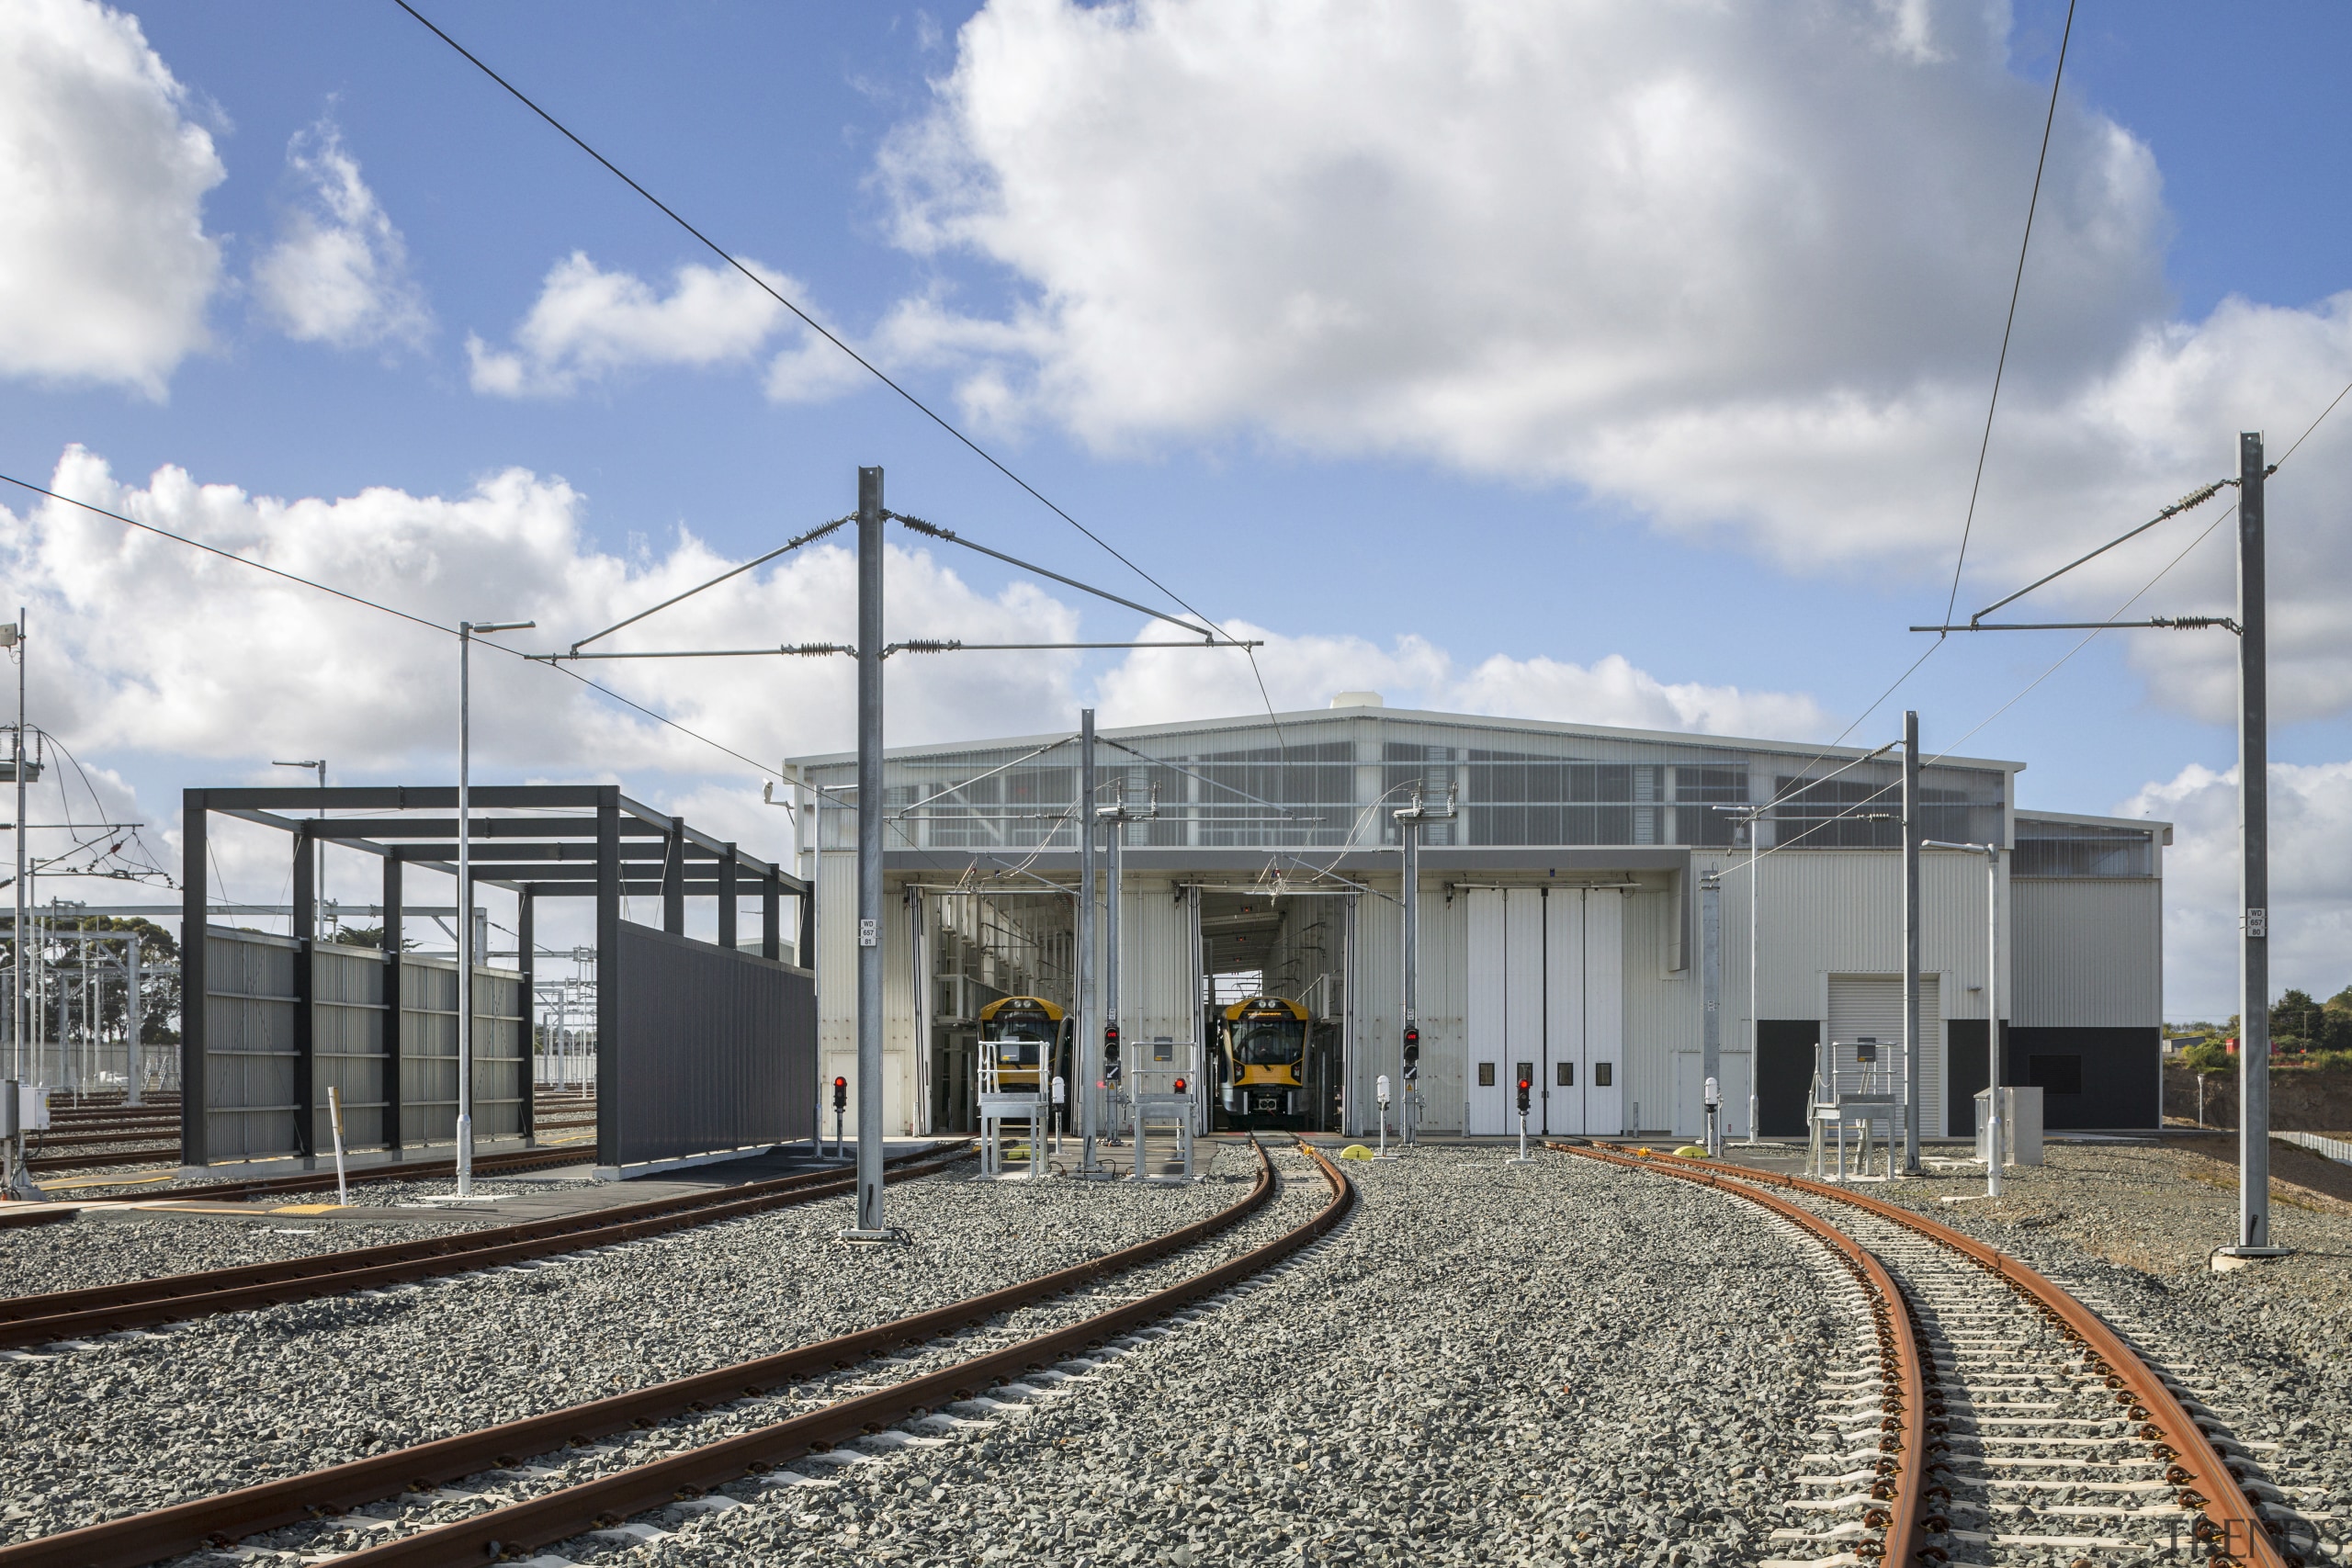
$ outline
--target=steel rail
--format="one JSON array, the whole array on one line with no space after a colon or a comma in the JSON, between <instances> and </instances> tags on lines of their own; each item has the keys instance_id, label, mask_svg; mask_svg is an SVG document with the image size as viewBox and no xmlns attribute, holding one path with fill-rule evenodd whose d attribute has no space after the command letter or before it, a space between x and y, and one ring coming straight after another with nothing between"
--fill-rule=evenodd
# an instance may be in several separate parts
<instances>
[{"instance_id":1,"label":"steel rail","mask_svg":"<svg viewBox=\"0 0 2352 1568\"><path fill-rule=\"evenodd\" d=\"M1928 1538L1949 1534L1950 1519L1928 1507L1929 1471L1947 1444L1948 1415L1924 1334L1898 1284L1873 1252L1816 1214L1771 1193L1722 1181L1713 1168L1698 1168L1696 1163L1629 1157L1603 1149L1546 1141L1545 1148L1618 1166L1681 1178L1751 1201L1795 1224L1826 1244L1871 1299L1882 1384L1881 1454L1864 1524L1884 1531L1882 1540L1858 1542L1857 1555L1878 1558L1892 1568L1929 1568L1949 1559L1947 1547Z\"/></svg>"},{"instance_id":2,"label":"steel rail","mask_svg":"<svg viewBox=\"0 0 2352 1568\"><path fill-rule=\"evenodd\" d=\"M552 1218L285 1260L0 1300L0 1348L19 1348L361 1290L526 1261L715 1224L854 1191L854 1173L814 1172ZM949 1147L900 1156L885 1175L891 1183L933 1172L967 1157L967 1139Z\"/></svg>"},{"instance_id":3,"label":"steel rail","mask_svg":"<svg viewBox=\"0 0 2352 1568\"><path fill-rule=\"evenodd\" d=\"M426 1490L490 1469L513 1467L529 1456L747 1398L761 1398L776 1387L979 1325L991 1316L1062 1295L1193 1246L1238 1224L1269 1203L1276 1190L1272 1164L1259 1146L1260 1172L1250 1192L1224 1210L1170 1233L1048 1275L815 1344L400 1450L0 1548L0 1568L136 1568L209 1546L219 1549L246 1536L344 1512L409 1491ZM560 1492L535 1503L571 1498L569 1507L541 1508L538 1539L549 1541L591 1527L619 1503L603 1493L650 1470L707 1455L708 1446ZM833 1418L786 1458L874 1431L887 1391L832 1404L812 1415ZM496 1546L486 1551L428 1530L424 1562L495 1560L521 1537L511 1509L497 1511ZM773 1467L774 1460L731 1460L702 1489ZM977 1380L1007 1352L948 1368L947 1377ZM671 1502L685 1483L666 1474L651 1487L655 1504ZM1010 1351L1026 1361L1035 1340ZM805 1416L780 1426L808 1426Z\"/></svg>"},{"instance_id":4,"label":"steel rail","mask_svg":"<svg viewBox=\"0 0 2352 1568\"><path fill-rule=\"evenodd\" d=\"M1900 1205L1821 1182L1716 1162L1678 1161L1748 1182L1782 1187L1851 1204L1958 1253L1999 1278L2051 1322L2062 1338L2082 1345L2092 1371L2100 1375L2166 1469L2165 1481L2176 1488L2176 1503L2199 1517L2192 1538L2206 1550L2209 1568L2287 1568L2285 1558L2270 1538L2270 1528L2206 1433L2161 1378L2098 1314L2054 1282L2015 1257Z\"/></svg>"},{"instance_id":5,"label":"steel rail","mask_svg":"<svg viewBox=\"0 0 2352 1568\"><path fill-rule=\"evenodd\" d=\"M335 1173L330 1168L305 1174L164 1189L69 1200L0 1201L0 1230L69 1220L82 1208L112 1208L178 1199L196 1201L223 1201L333 1190L337 1184ZM476 1156L477 1175L509 1174L581 1163L585 1146L558 1146L511 1150ZM347 1175L351 1187L397 1180L429 1179L454 1174L453 1158L362 1167Z\"/></svg>"},{"instance_id":6,"label":"steel rail","mask_svg":"<svg viewBox=\"0 0 2352 1568\"><path fill-rule=\"evenodd\" d=\"M2163 1463L2178 1505L2199 1517L2194 1539L2208 1551L2212 1568L2245 1562L2254 1568L2285 1568L2285 1560L2269 1538L2269 1529L2203 1429L2156 1373L2092 1310L2024 1262L1904 1207L1824 1183L1722 1163L1678 1157L1673 1162L1602 1156L1689 1178L1709 1172L1738 1182L1779 1187L1851 1204L1958 1253L1995 1275L2054 1325L2061 1337L2083 1347L2092 1370L2102 1377Z\"/></svg>"},{"instance_id":7,"label":"steel rail","mask_svg":"<svg viewBox=\"0 0 2352 1568\"><path fill-rule=\"evenodd\" d=\"M391 1568L482 1561L551 1543L709 1490L923 1415L1007 1380L1050 1365L1216 1293L1294 1253L1336 1226L1356 1201L1353 1185L1327 1156L1300 1141L1332 1188L1332 1196L1313 1219L1199 1276L1079 1323L904 1382L706 1446L338 1558L354 1568Z\"/></svg>"}]
</instances>

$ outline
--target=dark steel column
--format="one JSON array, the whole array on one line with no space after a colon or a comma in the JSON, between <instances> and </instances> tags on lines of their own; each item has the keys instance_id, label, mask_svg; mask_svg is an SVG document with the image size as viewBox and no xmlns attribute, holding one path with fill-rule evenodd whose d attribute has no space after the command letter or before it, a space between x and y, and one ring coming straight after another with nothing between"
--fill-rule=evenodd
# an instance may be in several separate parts
<instances>
[{"instance_id":1,"label":"dark steel column","mask_svg":"<svg viewBox=\"0 0 2352 1568\"><path fill-rule=\"evenodd\" d=\"M2239 518L2240 806L2242 836L2242 923L2240 1060L2241 1122L2239 1247L2269 1248L2270 1029L2268 1017L2267 738L2267 662L2264 446L2259 432L2242 433Z\"/></svg>"},{"instance_id":2,"label":"dark steel column","mask_svg":"<svg viewBox=\"0 0 2352 1568\"><path fill-rule=\"evenodd\" d=\"M384 1134L386 1148L396 1153L402 1147L403 1057L403 979L401 955L403 922L403 863L395 853L384 856L382 882L382 994L384 1006L382 1039L385 1099Z\"/></svg>"},{"instance_id":3,"label":"dark steel column","mask_svg":"<svg viewBox=\"0 0 2352 1568\"><path fill-rule=\"evenodd\" d=\"M293 1038L295 1052L293 1092L296 1151L308 1163L316 1154L315 990L316 862L312 842L306 825L293 832L292 910L289 931L297 945L293 959L294 1019Z\"/></svg>"},{"instance_id":4,"label":"dark steel column","mask_svg":"<svg viewBox=\"0 0 2352 1568\"><path fill-rule=\"evenodd\" d=\"M206 790L191 789L183 792L183 900L181 949L182 1162L198 1167L208 1163L207 1111L210 1088L206 1067L206 998L208 987L206 942L209 896L208 812ZM17 934L20 955L32 950L21 930Z\"/></svg>"},{"instance_id":5,"label":"dark steel column","mask_svg":"<svg viewBox=\"0 0 2352 1568\"><path fill-rule=\"evenodd\" d=\"M672 935L684 935L684 898L686 842L684 818L672 817L670 831L666 839L662 884L663 931Z\"/></svg>"},{"instance_id":6,"label":"dark steel column","mask_svg":"<svg viewBox=\"0 0 2352 1568\"><path fill-rule=\"evenodd\" d=\"M535 887L526 884L519 892L517 922L520 982L520 1030L522 1066L520 1084L520 1127L526 1146L536 1146L535 1112L535 1086L537 1055L536 998L535 994Z\"/></svg>"},{"instance_id":7,"label":"dark steel column","mask_svg":"<svg viewBox=\"0 0 2352 1568\"><path fill-rule=\"evenodd\" d=\"M815 891L813 883L797 896L797 928L796 941L796 964L802 968L814 971L816 931L814 917Z\"/></svg>"},{"instance_id":8,"label":"dark steel column","mask_svg":"<svg viewBox=\"0 0 2352 1568\"><path fill-rule=\"evenodd\" d=\"M620 1164L621 1145L619 1077L620 1024L621 869L617 788L601 790L597 811L597 870L595 904L597 1000L596 1016L597 1164L612 1168Z\"/></svg>"},{"instance_id":9,"label":"dark steel column","mask_svg":"<svg viewBox=\"0 0 2352 1568\"><path fill-rule=\"evenodd\" d=\"M733 842L724 845L718 866L718 902L717 931L718 946L731 953L738 949L738 849Z\"/></svg>"},{"instance_id":10,"label":"dark steel column","mask_svg":"<svg viewBox=\"0 0 2352 1568\"><path fill-rule=\"evenodd\" d=\"M767 959L778 961L781 957L780 909L781 883L779 874L772 871L761 878L762 923L763 936L762 955Z\"/></svg>"}]
</instances>

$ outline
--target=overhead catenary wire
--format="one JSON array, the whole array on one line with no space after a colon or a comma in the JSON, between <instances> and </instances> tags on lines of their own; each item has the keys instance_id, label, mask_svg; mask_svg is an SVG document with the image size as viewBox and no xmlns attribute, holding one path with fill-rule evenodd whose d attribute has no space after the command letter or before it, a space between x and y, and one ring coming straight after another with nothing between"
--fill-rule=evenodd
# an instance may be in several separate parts
<instances>
[{"instance_id":1,"label":"overhead catenary wire","mask_svg":"<svg viewBox=\"0 0 2352 1568\"><path fill-rule=\"evenodd\" d=\"M458 628L283 570L220 547L0 472L2 481L251 569L447 636L458 637ZM548 665L592 690L749 766L768 776L782 780L785 776L776 770L596 682L558 664ZM473 643L531 663L544 662L519 649L477 636Z\"/></svg>"},{"instance_id":2,"label":"overhead catenary wire","mask_svg":"<svg viewBox=\"0 0 2352 1568\"><path fill-rule=\"evenodd\" d=\"M2029 203L1990 397L1944 620L1949 625L1955 608L1988 454L1990 438L2006 367L2030 245L2052 130L2075 14L2075 0L2069 0Z\"/></svg>"},{"instance_id":3,"label":"overhead catenary wire","mask_svg":"<svg viewBox=\"0 0 2352 1568\"><path fill-rule=\"evenodd\" d=\"M622 169L405 0L392 2L536 116L656 209L736 273L764 293L981 460L1123 565L1231 642L1235 640L1220 626L1044 493L871 361ZM1282 730L1252 649L1243 648L1280 743Z\"/></svg>"}]
</instances>

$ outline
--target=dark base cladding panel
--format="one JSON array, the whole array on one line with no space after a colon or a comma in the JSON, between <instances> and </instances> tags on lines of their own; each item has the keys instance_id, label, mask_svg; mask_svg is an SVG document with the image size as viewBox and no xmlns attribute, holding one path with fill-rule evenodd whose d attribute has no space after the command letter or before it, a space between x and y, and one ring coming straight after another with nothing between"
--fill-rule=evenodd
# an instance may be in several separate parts
<instances>
[{"instance_id":1,"label":"dark base cladding panel","mask_svg":"<svg viewBox=\"0 0 2352 1568\"><path fill-rule=\"evenodd\" d=\"M2007 1083L2042 1088L2045 1130L2154 1130L2161 1125L2160 1032L2156 1027L2010 1027L2005 1032Z\"/></svg>"},{"instance_id":2,"label":"dark base cladding panel","mask_svg":"<svg viewBox=\"0 0 2352 1568\"><path fill-rule=\"evenodd\" d=\"M1807 1135L1806 1099L1812 1085L1820 1029L1817 1020L1765 1020L1759 1021L1757 1038L1757 1060L1754 1065L1759 1136L1799 1139Z\"/></svg>"},{"instance_id":3,"label":"dark base cladding panel","mask_svg":"<svg viewBox=\"0 0 2352 1568\"><path fill-rule=\"evenodd\" d=\"M618 1128L617 1148L599 1146L599 1164L621 1167L813 1137L815 1130L816 1013L813 975L795 966L623 921L617 956L619 1032L616 1071L608 1089Z\"/></svg>"}]
</instances>

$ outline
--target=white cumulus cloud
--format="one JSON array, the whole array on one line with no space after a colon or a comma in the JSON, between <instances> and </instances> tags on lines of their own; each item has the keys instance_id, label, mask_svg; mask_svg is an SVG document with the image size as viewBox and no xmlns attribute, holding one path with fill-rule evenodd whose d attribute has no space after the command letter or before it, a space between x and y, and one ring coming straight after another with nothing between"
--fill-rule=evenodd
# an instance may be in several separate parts
<instances>
[{"instance_id":1,"label":"white cumulus cloud","mask_svg":"<svg viewBox=\"0 0 2352 1568\"><path fill-rule=\"evenodd\" d=\"M495 348L476 335L468 338L472 386L477 392L505 396L561 396L631 369L663 367L709 368L747 364L782 341L765 376L767 394L777 401L813 401L832 396L863 374L839 350L811 333L769 294L733 269L688 264L675 270L666 295L631 273L603 270L582 253L574 253L553 266L509 348ZM786 275L748 261L745 265L779 293L797 299L804 288Z\"/></svg>"},{"instance_id":2,"label":"white cumulus cloud","mask_svg":"<svg viewBox=\"0 0 2352 1568\"><path fill-rule=\"evenodd\" d=\"M1385 648L1359 636L1283 635L1235 620L1225 624L1235 637L1264 642L1252 658L1238 651L1200 649L1134 650L1102 680L1099 695L1104 723L1125 725L1230 716L1323 707L1341 691L1375 690L1390 706L1603 726L1780 739L1814 739L1826 733L1826 716L1809 694L1742 690L1736 686L1666 682L1613 654L1584 666L1543 657L1522 660L1497 653L1464 670L1452 654L1416 634L1398 637Z\"/></svg>"},{"instance_id":3,"label":"white cumulus cloud","mask_svg":"<svg viewBox=\"0 0 2352 1568\"><path fill-rule=\"evenodd\" d=\"M2237 772L2191 765L2169 780L2150 783L2118 808L2119 814L2175 822L2175 846L2165 853L2166 1012L2217 1021L2238 1010L2237 957L2240 898ZM2342 872L2352 861L2352 761L2306 765L2273 764L2269 771L2271 985L2273 997L2292 987L2324 998L2352 984L2352 890Z\"/></svg>"},{"instance_id":4,"label":"white cumulus cloud","mask_svg":"<svg viewBox=\"0 0 2352 1568\"><path fill-rule=\"evenodd\" d=\"M1949 570L1970 485L2049 89L2010 68L2007 7L1968 0L1662 0L1647 5L1214 0L994 0L965 25L931 111L895 134L879 166L902 246L1009 273L1018 302L994 316L956 319L942 299L905 308L900 334L960 367L965 411L1006 423L1050 420L1108 451L1262 435L1318 453L1414 455L1486 475L1581 487L1675 532L1732 543L1800 571L1857 569L1923 583ZM2228 300L2200 321L2178 320L2163 277L2170 224L2153 153L2126 129L2069 91L2060 98L1962 609L1984 604L2233 469L2238 430L2267 429L2275 455L2352 377L2352 293L2306 306ZM2352 698L2352 626L2334 609L2352 589L2352 433L2326 430L2274 484L2277 694L2282 718L2341 712ZM2030 601L2078 619L2112 611L2226 505L2228 497ZM2222 716L2229 652L2216 637L2133 642L2160 700ZM2229 557L2218 543L2186 560L2135 613L2227 609Z\"/></svg>"},{"instance_id":5,"label":"white cumulus cloud","mask_svg":"<svg viewBox=\"0 0 2352 1568\"><path fill-rule=\"evenodd\" d=\"M225 174L209 132L187 118L184 89L147 42L135 18L87 0L15 0L0 9L0 374L45 381L113 383L160 398L176 365L207 344L206 310L220 275L219 245L203 229L202 199Z\"/></svg>"},{"instance_id":6,"label":"white cumulus cloud","mask_svg":"<svg viewBox=\"0 0 2352 1568\"><path fill-rule=\"evenodd\" d=\"M255 292L284 332L299 340L352 348L390 344L417 346L430 331L432 320L422 291L410 274L405 243L368 186L333 121L323 119L290 139L286 161L299 193L281 221L279 238L254 267Z\"/></svg>"}]
</instances>

